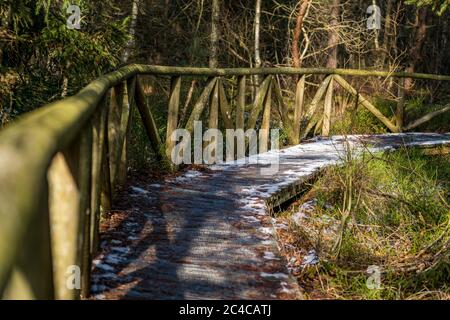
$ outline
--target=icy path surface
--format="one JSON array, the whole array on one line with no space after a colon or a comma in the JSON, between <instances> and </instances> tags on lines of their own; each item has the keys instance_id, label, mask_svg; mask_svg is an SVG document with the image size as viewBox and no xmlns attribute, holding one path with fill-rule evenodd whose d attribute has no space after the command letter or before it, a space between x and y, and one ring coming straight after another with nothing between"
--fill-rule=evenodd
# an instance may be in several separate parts
<instances>
[{"instance_id":1,"label":"icy path surface","mask_svg":"<svg viewBox=\"0 0 450 320\"><path fill-rule=\"evenodd\" d=\"M289 273L274 236L273 220L269 214L270 210L301 190L305 181L326 166L337 164L346 154L349 146L355 155L363 150L377 151L408 146L425 146L450 145L450 134L390 134L373 136L337 136L330 139L318 140L278 151L272 151L256 156L229 163L214 165L204 172L188 171L179 177L168 179L159 184L141 184L130 187L127 199L117 209L121 214L113 215L107 232L103 235L101 251L94 262L94 270L92 278L92 295L99 299L301 299L300 289L296 281Z\"/></svg>"}]
</instances>

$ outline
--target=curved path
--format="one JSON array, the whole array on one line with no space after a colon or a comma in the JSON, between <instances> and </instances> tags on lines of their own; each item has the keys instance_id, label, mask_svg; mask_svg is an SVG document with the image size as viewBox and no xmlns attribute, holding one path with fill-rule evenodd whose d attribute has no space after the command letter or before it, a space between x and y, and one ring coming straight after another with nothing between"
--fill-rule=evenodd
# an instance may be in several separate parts
<instances>
[{"instance_id":1,"label":"curved path","mask_svg":"<svg viewBox=\"0 0 450 320\"><path fill-rule=\"evenodd\" d=\"M414 145L423 147L441 145L450 145L450 135L428 134L388 134L390 135L336 137L324 140L318 140L278 151L273 151L234 162L212 166L203 171L188 171L176 178L167 178L162 184L141 184L132 186L118 209L102 228L107 231L102 236L102 249L95 261L92 282L93 297L101 299L301 299L301 291L295 279L288 273L284 259L277 245L270 211L302 190L304 183L324 167L339 162L346 153L347 146L352 146L353 154L365 150L375 151ZM279 161L278 168L273 162Z\"/></svg>"}]
</instances>

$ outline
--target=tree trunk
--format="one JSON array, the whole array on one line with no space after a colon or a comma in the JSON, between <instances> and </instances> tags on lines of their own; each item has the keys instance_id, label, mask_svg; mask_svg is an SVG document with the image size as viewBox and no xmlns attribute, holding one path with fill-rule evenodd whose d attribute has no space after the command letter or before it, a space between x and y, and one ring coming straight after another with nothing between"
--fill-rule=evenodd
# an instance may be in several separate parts
<instances>
[{"instance_id":1,"label":"tree trunk","mask_svg":"<svg viewBox=\"0 0 450 320\"><path fill-rule=\"evenodd\" d=\"M209 67L214 68L218 67L218 62L219 28L219 17L220 5L219 0L212 0L212 6L211 23L210 44L210 48Z\"/></svg>"},{"instance_id":2,"label":"tree trunk","mask_svg":"<svg viewBox=\"0 0 450 320\"><path fill-rule=\"evenodd\" d=\"M386 8L385 23L383 39L383 50L380 57L380 64L383 68L387 65L386 60L390 55L389 54L390 48L391 30L391 26L392 20L391 15L393 4L393 0L388 0L387 3Z\"/></svg>"},{"instance_id":3,"label":"tree trunk","mask_svg":"<svg viewBox=\"0 0 450 320\"><path fill-rule=\"evenodd\" d=\"M328 39L328 53L327 68L337 68L338 63L337 60L337 53L339 41L339 37L337 32L337 28L339 23L340 9L340 0L332 0L331 9L331 14L330 29Z\"/></svg>"},{"instance_id":4,"label":"tree trunk","mask_svg":"<svg viewBox=\"0 0 450 320\"><path fill-rule=\"evenodd\" d=\"M301 0L296 21L296 26L294 31L294 35L292 45L292 51L293 67L299 68L302 64L299 47L300 38L302 30L303 22L308 8L311 2L311 0Z\"/></svg>"},{"instance_id":5,"label":"tree trunk","mask_svg":"<svg viewBox=\"0 0 450 320\"><path fill-rule=\"evenodd\" d=\"M419 9L417 13L416 26L416 30L415 34L411 48L409 58L409 64L406 70L407 72L414 73L418 64L423 60L422 49L426 38L427 32L427 23L428 11L426 7L422 7L424 8ZM413 85L413 81L410 77L405 80L405 85L406 95L408 95L411 90Z\"/></svg>"},{"instance_id":6,"label":"tree trunk","mask_svg":"<svg viewBox=\"0 0 450 320\"><path fill-rule=\"evenodd\" d=\"M135 44L136 40L135 38L137 21L138 17L139 4L140 0L133 0L131 15L131 20L129 32L131 37L129 41L127 42L126 47L123 54L122 61L125 63L127 63L130 57L132 50L135 49Z\"/></svg>"},{"instance_id":7,"label":"tree trunk","mask_svg":"<svg viewBox=\"0 0 450 320\"><path fill-rule=\"evenodd\" d=\"M254 33L254 39L255 61L255 68L260 68L262 63L261 61L260 50L260 28L261 8L261 4L262 0L256 0L255 8L255 12ZM254 76L254 81L258 87L260 83L258 75Z\"/></svg>"},{"instance_id":8,"label":"tree trunk","mask_svg":"<svg viewBox=\"0 0 450 320\"><path fill-rule=\"evenodd\" d=\"M255 32L254 37L255 37L254 41L255 41L254 45L255 49L255 68L257 68L261 67L260 46L260 28L261 8L261 0L256 0L255 11Z\"/></svg>"}]
</instances>

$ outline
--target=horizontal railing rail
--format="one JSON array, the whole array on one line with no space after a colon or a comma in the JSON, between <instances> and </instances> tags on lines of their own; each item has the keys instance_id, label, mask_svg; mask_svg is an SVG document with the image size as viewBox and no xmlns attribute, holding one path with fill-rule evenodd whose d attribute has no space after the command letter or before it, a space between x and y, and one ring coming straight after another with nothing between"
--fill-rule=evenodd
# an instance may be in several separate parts
<instances>
[{"instance_id":1,"label":"horizontal railing rail","mask_svg":"<svg viewBox=\"0 0 450 320\"><path fill-rule=\"evenodd\" d=\"M127 154L132 116L132 108L137 107L152 146L161 160L167 160L174 143L170 138L171 132L180 126L179 111L181 83L181 76L209 77L208 81L188 117L186 128L192 130L194 121L199 120L209 104L209 128L219 128L219 114L224 128L252 129L258 126L262 129L269 129L273 99L278 103L277 111L287 131L291 143L298 143L315 127L320 128L323 135L329 135L334 84L338 84L345 90L358 98L359 103L376 116L390 131L397 132L416 127L429 119L449 110L449 106L429 114L405 126L403 122L403 104L399 103L395 121L390 120L348 83L342 76L366 76L408 78L443 81L450 81L450 76L414 73L355 70L344 69L246 68L220 69L140 65L132 64L96 79L75 95L50 104L24 115L0 131L0 297L7 298L73 299L89 295L91 261L97 250L100 212L109 210L114 199L114 190L126 180ZM165 142L161 138L138 75L171 76L171 84L168 103L167 132ZM274 75L298 75L293 114L291 117L281 90ZM305 75L326 75L312 100L307 107L304 103ZM246 117L246 76L263 76ZM228 99L221 77L237 77L237 94L233 109ZM325 98L322 112L318 105Z\"/></svg>"}]
</instances>

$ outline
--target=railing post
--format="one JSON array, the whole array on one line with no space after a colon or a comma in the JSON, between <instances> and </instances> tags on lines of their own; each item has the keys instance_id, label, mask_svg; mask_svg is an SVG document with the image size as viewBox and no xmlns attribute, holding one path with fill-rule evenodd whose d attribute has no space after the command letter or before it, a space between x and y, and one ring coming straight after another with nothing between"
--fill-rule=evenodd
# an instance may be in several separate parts
<instances>
[{"instance_id":1,"label":"railing post","mask_svg":"<svg viewBox=\"0 0 450 320\"><path fill-rule=\"evenodd\" d=\"M165 153L168 159L170 159L172 150L175 144L175 142L171 140L171 136L173 131L177 129L178 121L178 115L180 98L181 82L181 77L177 76L178 77L172 77L171 82L168 110L167 122L166 137L166 149Z\"/></svg>"},{"instance_id":2,"label":"railing post","mask_svg":"<svg viewBox=\"0 0 450 320\"><path fill-rule=\"evenodd\" d=\"M105 150L104 151L105 141L105 127L107 111L106 104L107 99L105 96L101 102L98 109L94 115L93 124L92 163L91 212L91 228L90 232L91 236L91 257L95 256L98 249L100 212L101 200L101 191L102 169L103 163L107 161L104 156Z\"/></svg>"},{"instance_id":3,"label":"railing post","mask_svg":"<svg viewBox=\"0 0 450 320\"><path fill-rule=\"evenodd\" d=\"M254 129L256 125L259 115L264 106L264 104L265 98L271 82L272 81L272 77L273 76L269 75L262 82L256 95L252 110L248 120L247 128L250 129Z\"/></svg>"},{"instance_id":4,"label":"railing post","mask_svg":"<svg viewBox=\"0 0 450 320\"><path fill-rule=\"evenodd\" d=\"M299 80L297 83L296 87L296 91L294 109L294 119L293 123L294 137L294 143L297 144L300 142L300 135L301 119L303 111L304 96L305 84L305 76L303 75Z\"/></svg>"},{"instance_id":5,"label":"railing post","mask_svg":"<svg viewBox=\"0 0 450 320\"><path fill-rule=\"evenodd\" d=\"M264 110L262 120L259 137L259 153L263 153L268 151L270 128L271 104L272 106L271 96L272 88L271 84L269 84L265 98L264 105Z\"/></svg>"},{"instance_id":6,"label":"railing post","mask_svg":"<svg viewBox=\"0 0 450 320\"><path fill-rule=\"evenodd\" d=\"M210 97L209 110L209 114L208 129L218 129L219 121L218 123L219 113L219 80L217 80L212 93ZM209 157L204 157L204 161L208 161L205 163L214 163L219 160L217 157L219 156L217 151L218 145L217 136L211 137L210 143L207 146L206 141L204 145L208 147L211 152ZM214 152L211 151L214 150Z\"/></svg>"},{"instance_id":7,"label":"railing post","mask_svg":"<svg viewBox=\"0 0 450 320\"><path fill-rule=\"evenodd\" d=\"M137 78L135 93L135 101L142 121L148 137L153 148L159 160L166 159L165 151L153 116L149 107L147 103L143 87L141 82L139 78Z\"/></svg>"},{"instance_id":8,"label":"railing post","mask_svg":"<svg viewBox=\"0 0 450 320\"><path fill-rule=\"evenodd\" d=\"M132 120L132 111L134 107L135 103L135 96L136 76L127 80L126 85L127 88L126 95L123 102L126 105L122 105L122 117L125 117L121 121L121 128L122 148L120 160L119 169L118 184L122 185L126 182L128 162L128 152L129 142L131 134Z\"/></svg>"},{"instance_id":9,"label":"railing post","mask_svg":"<svg viewBox=\"0 0 450 320\"><path fill-rule=\"evenodd\" d=\"M224 88L222 79L218 79L219 93L219 105L225 129L232 129L233 127L233 122L231 114L231 109L227 99L226 93Z\"/></svg>"},{"instance_id":10,"label":"railing post","mask_svg":"<svg viewBox=\"0 0 450 320\"><path fill-rule=\"evenodd\" d=\"M49 187L49 201L51 228L55 289L55 298L60 299L78 299L82 292L87 296L89 288L90 258L90 243L89 239L90 229L90 219L91 171L92 133L90 125L85 128L77 139L64 151L59 153L54 157L48 173ZM80 281L82 291L80 289Z\"/></svg>"},{"instance_id":11,"label":"railing post","mask_svg":"<svg viewBox=\"0 0 450 320\"><path fill-rule=\"evenodd\" d=\"M318 108L319 104L323 97L326 93L328 86L332 79L332 75L328 75L322 82L314 97L306 111L305 116L307 121L307 125L304 131L301 135L302 139L306 138L309 133L314 127L320 119L317 115Z\"/></svg>"},{"instance_id":12,"label":"railing post","mask_svg":"<svg viewBox=\"0 0 450 320\"><path fill-rule=\"evenodd\" d=\"M195 104L186 125L186 129L191 132L193 131L194 127L194 122L200 119L200 117L207 103L212 91L213 90L216 83L217 79L216 77L209 79L207 84Z\"/></svg>"},{"instance_id":13,"label":"railing post","mask_svg":"<svg viewBox=\"0 0 450 320\"><path fill-rule=\"evenodd\" d=\"M324 110L322 128L322 136L329 136L330 132L331 122L331 117L333 101L333 92L334 82L332 77L328 85L327 91L325 97L324 106Z\"/></svg>"},{"instance_id":14,"label":"railing post","mask_svg":"<svg viewBox=\"0 0 450 320\"><path fill-rule=\"evenodd\" d=\"M236 107L236 129L240 129L244 130L244 122L245 100L246 82L246 78L245 76L242 76L238 77L238 91Z\"/></svg>"},{"instance_id":15,"label":"railing post","mask_svg":"<svg viewBox=\"0 0 450 320\"><path fill-rule=\"evenodd\" d=\"M218 104L219 98L219 82L217 81L214 88L210 98L210 104L209 117L208 128L211 129L217 129L218 127L218 118L219 108Z\"/></svg>"},{"instance_id":16,"label":"railing post","mask_svg":"<svg viewBox=\"0 0 450 320\"><path fill-rule=\"evenodd\" d=\"M45 180L41 188L42 192L38 197L40 198L38 206L34 209L39 213L34 215L25 233L25 237L22 241L16 262L9 277L9 280L3 293L0 290L0 299L22 300L27 299L43 299L47 300L54 299L54 289L51 245L50 226L48 204L48 186Z\"/></svg>"},{"instance_id":17,"label":"railing post","mask_svg":"<svg viewBox=\"0 0 450 320\"><path fill-rule=\"evenodd\" d=\"M110 210L112 206L112 192L110 170L111 166L110 161L111 163L110 142L109 131L110 115L111 113L109 108L110 104L109 100L112 95L110 91L105 95L104 100L105 105L104 108L103 138L102 141L103 145L102 156L103 160L101 164L100 193L100 215Z\"/></svg>"},{"instance_id":18,"label":"railing post","mask_svg":"<svg viewBox=\"0 0 450 320\"><path fill-rule=\"evenodd\" d=\"M80 155L78 179L78 183L80 199L80 208L79 212L82 229L79 235L78 241L82 243L81 278L81 297L88 297L90 292L90 278L92 257L91 254L91 209L92 165L92 147L93 137L92 122L87 125L87 126L82 133L80 144Z\"/></svg>"},{"instance_id":19,"label":"railing post","mask_svg":"<svg viewBox=\"0 0 450 320\"><path fill-rule=\"evenodd\" d=\"M109 108L108 119L108 149L109 155L110 175L110 179L112 194L114 199L114 193L116 189L117 185L116 183L118 175L120 154L123 147L121 143L121 133L122 125L121 121L123 116L122 111L123 106L122 103L124 99L125 94L125 87L122 83L111 89L111 96Z\"/></svg>"}]
</instances>

